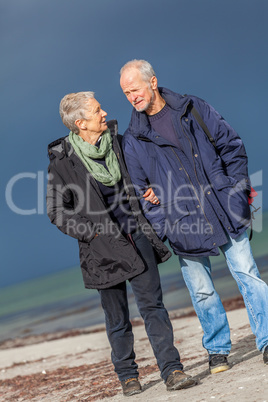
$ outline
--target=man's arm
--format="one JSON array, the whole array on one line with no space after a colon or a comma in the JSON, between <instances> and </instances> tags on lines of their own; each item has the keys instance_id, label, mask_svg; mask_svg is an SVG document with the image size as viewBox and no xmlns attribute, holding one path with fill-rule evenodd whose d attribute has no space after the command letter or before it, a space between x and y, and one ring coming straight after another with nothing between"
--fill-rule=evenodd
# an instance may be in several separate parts
<instances>
[{"instance_id":1,"label":"man's arm","mask_svg":"<svg viewBox=\"0 0 268 402\"><path fill-rule=\"evenodd\" d=\"M165 235L165 215L163 210L158 199L156 203L152 202L154 199L155 195L149 181L147 176L142 167L141 162L139 159L137 149L136 151L135 143L137 140L131 138L126 140L125 136L123 139L122 146L126 165L138 198L140 202L143 212L145 216L151 224L158 236L163 239Z\"/></svg>"},{"instance_id":2,"label":"man's arm","mask_svg":"<svg viewBox=\"0 0 268 402\"><path fill-rule=\"evenodd\" d=\"M193 97L194 105L200 113L209 130L215 141L217 152L221 158L227 175L233 177L236 181L241 182L248 191L250 191L250 180L248 174L248 159L244 145L241 139L237 133L212 106L201 99Z\"/></svg>"}]
</instances>

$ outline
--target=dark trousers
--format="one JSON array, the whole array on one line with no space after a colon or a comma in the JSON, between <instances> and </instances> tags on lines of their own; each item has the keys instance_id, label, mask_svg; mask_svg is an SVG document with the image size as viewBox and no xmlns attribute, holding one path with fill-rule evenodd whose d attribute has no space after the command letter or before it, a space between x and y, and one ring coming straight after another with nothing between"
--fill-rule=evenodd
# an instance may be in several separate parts
<instances>
[{"instance_id":1,"label":"dark trousers","mask_svg":"<svg viewBox=\"0 0 268 402\"><path fill-rule=\"evenodd\" d=\"M174 346L173 329L167 312L163 304L161 287L159 274L154 252L150 243L144 234L140 230L132 235L136 248L146 267L144 272L130 280L131 285L139 311L145 323L145 328L160 370L161 376L165 381L170 373L177 369L183 370L178 350ZM129 313L127 296L126 281L110 288L99 290L102 305L105 315L107 335L112 349L111 357L117 374L120 381L134 377L138 377L137 365L135 361L134 344L134 339L132 330L132 326L129 319Z\"/></svg>"}]
</instances>

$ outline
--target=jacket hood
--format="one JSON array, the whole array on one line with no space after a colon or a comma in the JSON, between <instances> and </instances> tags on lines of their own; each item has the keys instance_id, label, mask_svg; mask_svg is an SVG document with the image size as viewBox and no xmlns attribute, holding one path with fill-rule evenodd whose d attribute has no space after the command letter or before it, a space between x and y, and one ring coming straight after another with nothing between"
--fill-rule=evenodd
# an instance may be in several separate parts
<instances>
[{"instance_id":1,"label":"jacket hood","mask_svg":"<svg viewBox=\"0 0 268 402\"><path fill-rule=\"evenodd\" d=\"M178 111L181 115L184 114L187 106L191 101L191 97L181 95L174 92L166 88L162 87L158 87L159 92L170 108ZM128 129L132 135L136 136L140 135L144 135L148 137L148 132L152 129L148 119L146 112L137 112L134 107L132 113L130 123Z\"/></svg>"},{"instance_id":2,"label":"jacket hood","mask_svg":"<svg viewBox=\"0 0 268 402\"><path fill-rule=\"evenodd\" d=\"M51 160L57 157L57 158L61 159L70 152L71 146L70 142L69 141L68 136L64 136L66 137L62 137L52 142L48 145L48 156L50 160Z\"/></svg>"}]
</instances>

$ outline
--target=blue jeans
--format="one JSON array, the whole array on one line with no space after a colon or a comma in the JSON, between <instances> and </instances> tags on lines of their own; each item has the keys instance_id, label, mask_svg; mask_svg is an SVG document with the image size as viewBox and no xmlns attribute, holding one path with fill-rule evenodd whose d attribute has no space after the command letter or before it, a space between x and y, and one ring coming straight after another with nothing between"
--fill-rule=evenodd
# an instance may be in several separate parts
<instances>
[{"instance_id":1,"label":"blue jeans","mask_svg":"<svg viewBox=\"0 0 268 402\"><path fill-rule=\"evenodd\" d=\"M180 361L179 351L174 347L173 329L167 312L162 301L162 293L159 274L154 252L150 243L144 234L140 230L132 235L136 248L146 267L144 272L130 280L131 285L139 311L145 323L145 328L160 370L162 379L163 378L165 382L169 374L176 370L182 370L183 366ZM126 281L110 288L99 290L102 306L105 314L106 328L109 341L112 349L111 356L114 367L120 381L134 377L138 377L137 365L135 361L134 344L134 339L131 324L129 318Z\"/></svg>"},{"instance_id":2,"label":"blue jeans","mask_svg":"<svg viewBox=\"0 0 268 402\"><path fill-rule=\"evenodd\" d=\"M184 279L189 290L194 308L202 326L204 332L203 341L203 345L207 350L209 354L229 354L231 348L230 331L225 311L221 301L215 289L211 276L211 265L208 257L180 257L179 258ZM253 257L247 234L245 231L242 235L235 239L229 238L228 243L220 247L226 259L227 264L233 277L236 281L240 292L242 294L247 311L252 331L256 337L256 343L257 347L261 352L268 344L268 287L266 283L260 279L260 275Z\"/></svg>"}]
</instances>

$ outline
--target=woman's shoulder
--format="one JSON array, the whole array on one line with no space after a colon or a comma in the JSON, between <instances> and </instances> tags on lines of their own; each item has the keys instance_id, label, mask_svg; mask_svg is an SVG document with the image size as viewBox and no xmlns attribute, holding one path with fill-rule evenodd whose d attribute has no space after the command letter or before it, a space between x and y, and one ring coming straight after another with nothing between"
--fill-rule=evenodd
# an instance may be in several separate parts
<instances>
[{"instance_id":1,"label":"woman's shoulder","mask_svg":"<svg viewBox=\"0 0 268 402\"><path fill-rule=\"evenodd\" d=\"M47 147L48 152L48 156L51 161L56 158L57 158L61 159L64 155L68 153L68 148L72 147L71 146L70 142L69 144L68 136L63 137L59 138L58 139L48 144L48 149Z\"/></svg>"}]
</instances>

